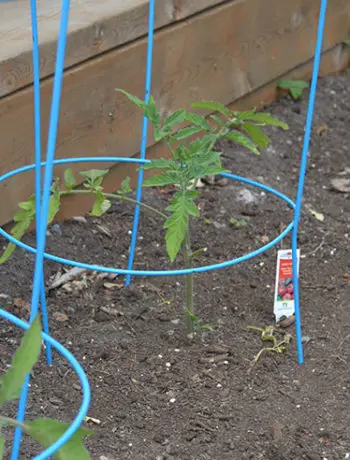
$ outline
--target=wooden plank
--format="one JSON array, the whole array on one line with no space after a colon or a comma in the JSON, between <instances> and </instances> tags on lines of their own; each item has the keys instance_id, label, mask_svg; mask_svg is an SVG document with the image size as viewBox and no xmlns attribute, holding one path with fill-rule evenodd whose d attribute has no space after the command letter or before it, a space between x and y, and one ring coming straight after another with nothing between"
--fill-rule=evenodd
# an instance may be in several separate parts
<instances>
[{"instance_id":1,"label":"wooden plank","mask_svg":"<svg viewBox=\"0 0 350 460\"><path fill-rule=\"evenodd\" d=\"M156 33L155 42L153 93L163 114L180 107L187 107L194 100L204 98L214 99L229 104L310 59L313 53L319 4L318 0L298 0L292 4L276 4L275 0L265 0L263 7L260 0L247 0L226 4ZM123 97L113 91L118 86L142 97L144 80L143 65L146 53L146 40L140 40L125 47L115 50L67 72L64 78L63 98L57 148L57 157L134 155L138 153L142 119L139 112ZM0 100L1 137L0 168L1 173L33 162L32 89L26 89ZM347 36L349 28L349 4L347 0L338 0L329 5L324 48L330 48ZM6 222L11 218L18 202L33 191L33 174L26 174L0 186L0 193L7 198L2 204L1 221ZM43 106L43 128L46 133L51 91L51 79L42 84ZM149 146L154 140L149 137Z\"/></svg>"},{"instance_id":2,"label":"wooden plank","mask_svg":"<svg viewBox=\"0 0 350 460\"><path fill-rule=\"evenodd\" d=\"M125 44L143 36L147 33L147 24L149 0L71 0L69 31L65 69L121 45ZM32 82L31 26L30 21L30 4L28 0L17 0L1 4L2 19L0 23L0 97L10 93ZM56 44L61 11L61 1L43 0L37 0L41 61L41 76L45 77L53 74L55 60ZM181 0L178 4L171 0L156 1L155 24L156 29L185 18L209 6L221 3L224 0L206 0L202 3L191 0Z\"/></svg>"},{"instance_id":3,"label":"wooden plank","mask_svg":"<svg viewBox=\"0 0 350 460\"><path fill-rule=\"evenodd\" d=\"M260 109L278 99L280 92L277 88L277 84L280 79L297 79L307 81L311 79L313 64L312 60L303 64L254 91L246 95L229 105L232 110L248 110L254 107ZM322 55L320 66L320 76L340 73L350 66L350 58L348 50L343 45L338 45ZM82 215L90 211L94 200L85 196L71 196L64 201L56 220L59 221L70 218L77 215ZM131 177L131 184L134 189L136 186L137 175L135 165L129 164L117 164L112 167L108 176L104 183L105 191L112 192L120 186L122 180L127 176ZM160 143L148 147L147 158L155 158L168 157L167 147ZM145 171L145 178L150 175L150 171Z\"/></svg>"}]
</instances>

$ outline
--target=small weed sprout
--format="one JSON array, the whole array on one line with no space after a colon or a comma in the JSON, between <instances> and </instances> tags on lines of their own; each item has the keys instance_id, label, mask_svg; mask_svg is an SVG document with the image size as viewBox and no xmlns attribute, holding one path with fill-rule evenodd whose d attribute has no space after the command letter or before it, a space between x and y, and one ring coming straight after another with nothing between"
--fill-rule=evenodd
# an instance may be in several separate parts
<instances>
[{"instance_id":1,"label":"small weed sprout","mask_svg":"<svg viewBox=\"0 0 350 460\"><path fill-rule=\"evenodd\" d=\"M282 80L278 83L277 88L285 90L288 90L291 96L295 101L300 100L303 94L304 90L308 88L309 86L310 85L306 82L301 80Z\"/></svg>"},{"instance_id":2,"label":"small weed sprout","mask_svg":"<svg viewBox=\"0 0 350 460\"><path fill-rule=\"evenodd\" d=\"M254 365L260 359L261 355L265 352L271 352L280 354L285 352L288 345L291 339L291 335L287 333L284 336L282 340L278 340L275 334L275 328L272 326L268 326L264 328L261 328L253 326L248 326L248 329L260 332L262 341L266 342L271 342L272 344L271 346L263 347L254 358L253 363Z\"/></svg>"},{"instance_id":3,"label":"small weed sprout","mask_svg":"<svg viewBox=\"0 0 350 460\"><path fill-rule=\"evenodd\" d=\"M39 358L42 343L41 332L40 318L36 317L30 327L25 333L22 339L20 346L14 355L11 366L0 378L0 408L2 409L9 402L16 400L20 397L21 389L26 379L26 376L31 373ZM5 444L5 440L4 436L1 432L2 428L8 426L21 428L24 434L29 436L45 449L52 445L55 441L59 439L69 427L70 423L62 423L56 420L48 418L39 418L29 421L19 422L15 419L6 416L0 413L0 460L4 459ZM90 457L82 442L84 437L92 434L92 432L84 427L80 427L68 442L53 455L56 460L89 460Z\"/></svg>"},{"instance_id":4,"label":"small weed sprout","mask_svg":"<svg viewBox=\"0 0 350 460\"><path fill-rule=\"evenodd\" d=\"M200 217L200 212L196 202L201 193L196 189L197 181L206 176L213 176L230 171L222 167L220 153L214 150L215 145L219 140L228 139L258 155L261 149L265 149L270 144L270 139L263 131L264 126L273 126L287 130L288 125L267 113L259 113L254 110L240 112L231 110L219 102L203 100L192 104L191 108L213 113L207 117L203 115L183 109L178 109L162 120L152 95L146 103L123 90L119 89L126 97L140 109L153 125L155 142L164 141L169 151L169 158L154 159L142 166L142 170L150 170L158 172L143 182L143 187L157 187L172 186L175 190L168 206L164 211L160 211L144 203L139 203L128 195L131 191L130 178L126 177L117 193L105 193L102 186L103 179L108 174L108 170L93 170L79 172L86 179L78 189L78 182L72 170L67 168L64 175L64 189L60 189L57 179L52 185L49 216L49 224L54 219L60 207L62 196L70 194L94 194L96 198L90 215L101 216L111 207L111 200L120 200L137 204L156 213L164 222L166 250L171 263L182 253L185 269L193 268L193 259L206 250L202 248L191 249L191 219ZM10 233L19 240L35 218L35 196L31 196L28 201L19 204L20 212L14 216L15 225ZM188 335L193 336L199 325L194 307L193 273L186 275L186 304L184 309L186 317ZM0 263L6 261L16 247L11 242L0 259ZM242 226L245 222L232 220L231 225Z\"/></svg>"}]
</instances>

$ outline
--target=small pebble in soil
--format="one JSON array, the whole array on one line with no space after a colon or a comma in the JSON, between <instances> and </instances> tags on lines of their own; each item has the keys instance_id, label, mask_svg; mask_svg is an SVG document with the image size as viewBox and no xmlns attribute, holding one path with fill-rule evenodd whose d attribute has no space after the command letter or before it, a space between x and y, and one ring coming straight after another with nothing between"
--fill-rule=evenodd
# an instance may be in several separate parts
<instances>
[{"instance_id":1,"label":"small pebble in soil","mask_svg":"<svg viewBox=\"0 0 350 460\"><path fill-rule=\"evenodd\" d=\"M172 398L168 401L171 403L175 403L176 402L176 398Z\"/></svg>"}]
</instances>

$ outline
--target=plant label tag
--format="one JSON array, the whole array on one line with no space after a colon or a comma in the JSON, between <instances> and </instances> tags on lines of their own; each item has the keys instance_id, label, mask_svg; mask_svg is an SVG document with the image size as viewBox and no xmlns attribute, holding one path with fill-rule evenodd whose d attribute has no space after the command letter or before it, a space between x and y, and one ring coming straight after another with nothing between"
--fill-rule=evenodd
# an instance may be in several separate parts
<instances>
[{"instance_id":1,"label":"plant label tag","mask_svg":"<svg viewBox=\"0 0 350 460\"><path fill-rule=\"evenodd\" d=\"M277 257L275 292L274 305L274 311L276 322L279 322L282 317L289 317L293 315L295 311L294 304L294 291L293 280L292 257L292 250L278 250ZM300 249L297 249L297 264L298 276L299 274Z\"/></svg>"}]
</instances>

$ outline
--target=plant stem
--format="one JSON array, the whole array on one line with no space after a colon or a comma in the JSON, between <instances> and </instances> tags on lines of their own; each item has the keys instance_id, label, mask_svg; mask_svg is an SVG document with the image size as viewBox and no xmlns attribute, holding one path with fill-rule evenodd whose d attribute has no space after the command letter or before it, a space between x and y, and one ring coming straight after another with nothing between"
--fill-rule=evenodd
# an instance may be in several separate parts
<instances>
[{"instance_id":1,"label":"plant stem","mask_svg":"<svg viewBox=\"0 0 350 460\"><path fill-rule=\"evenodd\" d=\"M186 319L188 334L193 334L193 325L194 327L193 320L194 313L193 294L193 274L191 273L186 275ZM189 225L188 225L185 237L184 244L184 253L185 269L192 268L191 254L190 232Z\"/></svg>"},{"instance_id":2,"label":"plant stem","mask_svg":"<svg viewBox=\"0 0 350 460\"><path fill-rule=\"evenodd\" d=\"M28 433L28 429L26 425L20 422L19 422L15 419L0 415L0 422L6 425L10 425L11 426L20 428L23 432L27 434Z\"/></svg>"},{"instance_id":3,"label":"plant stem","mask_svg":"<svg viewBox=\"0 0 350 460\"><path fill-rule=\"evenodd\" d=\"M165 220L168 216L160 211L144 203L123 195L103 192L103 195L107 198L113 199L115 200L124 201L139 205L140 206L155 213L161 217ZM65 191L60 191L60 195L62 196L66 195L79 194L83 194L87 195L90 194L94 195L94 192L90 190L74 189L75 190Z\"/></svg>"}]
</instances>

